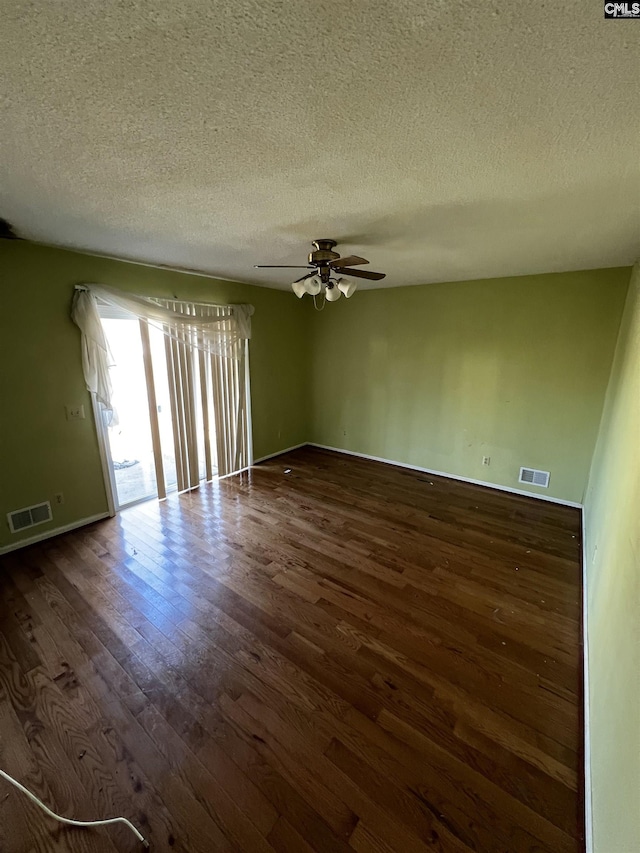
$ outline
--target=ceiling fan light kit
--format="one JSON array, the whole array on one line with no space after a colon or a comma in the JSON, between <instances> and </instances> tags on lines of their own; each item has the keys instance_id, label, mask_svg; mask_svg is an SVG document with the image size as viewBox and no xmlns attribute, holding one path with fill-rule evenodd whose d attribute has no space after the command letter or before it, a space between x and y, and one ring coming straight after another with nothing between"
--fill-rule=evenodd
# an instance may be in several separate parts
<instances>
[{"instance_id":1,"label":"ceiling fan light kit","mask_svg":"<svg viewBox=\"0 0 640 853\"><path fill-rule=\"evenodd\" d=\"M368 264L368 260L354 255L343 257L333 250L336 245L335 240L313 240L314 251L308 255L308 264L302 268L312 270L292 283L292 288L298 299L308 294L314 298L324 291L325 301L333 302L338 300L343 293L346 298L351 298L357 287L357 282L347 281L341 277L332 279L332 273L371 280L382 280L386 274L365 270L357 270L350 267ZM286 269L297 268L287 265L282 266L272 265L255 265L255 268L271 268Z\"/></svg>"},{"instance_id":2,"label":"ceiling fan light kit","mask_svg":"<svg viewBox=\"0 0 640 853\"><path fill-rule=\"evenodd\" d=\"M320 277L316 275L312 275L310 278L305 276L303 280L299 280L292 283L292 288L297 297L301 298L306 294L313 296L320 295L323 286Z\"/></svg>"},{"instance_id":3,"label":"ceiling fan light kit","mask_svg":"<svg viewBox=\"0 0 640 853\"><path fill-rule=\"evenodd\" d=\"M332 302L336 301L342 296L341 292L335 284L331 282L326 287L325 293L325 297L327 301Z\"/></svg>"},{"instance_id":4,"label":"ceiling fan light kit","mask_svg":"<svg viewBox=\"0 0 640 853\"><path fill-rule=\"evenodd\" d=\"M296 281L291 284L293 290L295 294L298 298L302 298L306 293L312 293L309 289L310 285L308 281Z\"/></svg>"},{"instance_id":5,"label":"ceiling fan light kit","mask_svg":"<svg viewBox=\"0 0 640 853\"><path fill-rule=\"evenodd\" d=\"M346 298L350 298L356 290L358 286L356 282L349 282L342 279L337 279L337 286L339 290Z\"/></svg>"}]
</instances>

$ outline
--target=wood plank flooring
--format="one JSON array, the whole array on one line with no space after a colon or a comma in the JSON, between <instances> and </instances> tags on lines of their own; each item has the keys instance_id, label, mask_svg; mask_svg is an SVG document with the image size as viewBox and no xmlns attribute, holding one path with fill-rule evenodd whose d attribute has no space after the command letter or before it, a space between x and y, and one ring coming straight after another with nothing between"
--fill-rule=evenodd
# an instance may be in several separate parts
<instances>
[{"instance_id":1,"label":"wood plank flooring","mask_svg":"<svg viewBox=\"0 0 640 853\"><path fill-rule=\"evenodd\" d=\"M582 850L580 517L577 510L307 447L195 492L133 507L116 517L16 552L0 559L0 765L63 814L83 819L123 815L137 823L156 853L255 853L469 853L577 853ZM141 848L125 828L86 830L61 828L0 779L0 849L9 853L56 851L135 851Z\"/></svg>"}]
</instances>

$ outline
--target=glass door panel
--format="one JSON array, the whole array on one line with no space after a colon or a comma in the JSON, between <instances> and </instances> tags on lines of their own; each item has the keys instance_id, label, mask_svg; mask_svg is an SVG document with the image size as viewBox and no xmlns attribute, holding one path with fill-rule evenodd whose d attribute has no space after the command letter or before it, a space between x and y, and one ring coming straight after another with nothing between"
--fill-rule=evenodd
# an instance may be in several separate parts
<instances>
[{"instance_id":1,"label":"glass door panel","mask_svg":"<svg viewBox=\"0 0 640 853\"><path fill-rule=\"evenodd\" d=\"M167 492L177 490L177 482L174 435L171 414L171 407L166 360L165 337L159 329L149 324L149 335L155 388L162 455Z\"/></svg>"},{"instance_id":2,"label":"glass door panel","mask_svg":"<svg viewBox=\"0 0 640 853\"><path fill-rule=\"evenodd\" d=\"M157 489L150 424L146 383L139 323L137 319L112 319L103 317L102 322L115 363L110 372L113 389L114 413L107 430L117 494L118 508L157 495Z\"/></svg>"}]
</instances>

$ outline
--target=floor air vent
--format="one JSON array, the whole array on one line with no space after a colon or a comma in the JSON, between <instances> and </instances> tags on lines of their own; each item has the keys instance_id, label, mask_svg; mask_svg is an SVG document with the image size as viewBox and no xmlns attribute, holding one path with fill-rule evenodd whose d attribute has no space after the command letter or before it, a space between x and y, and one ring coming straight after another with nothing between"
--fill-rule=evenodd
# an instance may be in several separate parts
<instances>
[{"instance_id":1,"label":"floor air vent","mask_svg":"<svg viewBox=\"0 0 640 853\"><path fill-rule=\"evenodd\" d=\"M10 529L12 533L15 533L51 520L52 520L52 515L50 503L48 501L43 503L11 512L7 514Z\"/></svg>"},{"instance_id":2,"label":"floor air vent","mask_svg":"<svg viewBox=\"0 0 640 853\"><path fill-rule=\"evenodd\" d=\"M550 474L549 472L521 467L520 471L519 482L547 488L549 484Z\"/></svg>"}]
</instances>

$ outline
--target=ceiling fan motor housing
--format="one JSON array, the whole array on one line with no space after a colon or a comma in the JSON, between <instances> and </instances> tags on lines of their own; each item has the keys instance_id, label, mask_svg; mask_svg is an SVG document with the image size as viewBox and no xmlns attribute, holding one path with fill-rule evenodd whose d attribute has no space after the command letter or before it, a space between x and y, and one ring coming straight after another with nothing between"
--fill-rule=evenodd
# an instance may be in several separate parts
<instances>
[{"instance_id":1,"label":"ceiling fan motor housing","mask_svg":"<svg viewBox=\"0 0 640 853\"><path fill-rule=\"evenodd\" d=\"M316 240L312 242L316 250L309 254L308 259L309 263L318 267L325 266L332 260L340 257L339 253L332 250L336 243L334 240Z\"/></svg>"}]
</instances>

